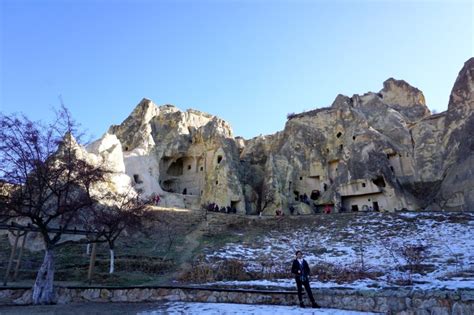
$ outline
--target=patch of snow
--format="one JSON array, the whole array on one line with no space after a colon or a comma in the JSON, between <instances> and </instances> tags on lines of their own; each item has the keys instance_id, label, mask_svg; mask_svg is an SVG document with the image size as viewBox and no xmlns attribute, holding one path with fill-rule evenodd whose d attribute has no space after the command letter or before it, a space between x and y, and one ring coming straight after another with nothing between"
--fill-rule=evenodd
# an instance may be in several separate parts
<instances>
[{"instance_id":1,"label":"patch of snow","mask_svg":"<svg viewBox=\"0 0 474 315\"><path fill-rule=\"evenodd\" d=\"M226 259L235 259L244 262L247 271L257 273L267 272L273 268L289 271L296 250L302 250L306 259L311 267L331 264L340 268L363 269L384 274L377 279L339 284L332 282L312 282L313 287L393 287L396 280L413 279L413 288L474 288L474 213L469 212L457 213L413 213L390 214L370 213L354 216L343 228L333 229L329 226L302 227L297 230L289 229L271 230L250 243L245 242L240 244L230 243L215 251L206 250L206 258L210 263ZM409 262L401 251L411 246L421 246L426 248L422 262L427 267L423 273L411 273L404 268ZM276 279L271 281L247 281L246 284L261 285L294 286L293 279ZM224 285L232 282L220 283Z\"/></svg>"},{"instance_id":2,"label":"patch of snow","mask_svg":"<svg viewBox=\"0 0 474 315\"><path fill-rule=\"evenodd\" d=\"M230 315L233 314L239 315L252 314L269 315L280 314L307 314L330 315L351 315L374 314L378 313L372 313L333 309L324 308L322 309L302 308L295 306L265 305L234 304L228 303L208 303L186 302L171 302L163 305L156 310L148 310L137 313L137 315L154 315L166 313L167 314L226 314Z\"/></svg>"}]
</instances>

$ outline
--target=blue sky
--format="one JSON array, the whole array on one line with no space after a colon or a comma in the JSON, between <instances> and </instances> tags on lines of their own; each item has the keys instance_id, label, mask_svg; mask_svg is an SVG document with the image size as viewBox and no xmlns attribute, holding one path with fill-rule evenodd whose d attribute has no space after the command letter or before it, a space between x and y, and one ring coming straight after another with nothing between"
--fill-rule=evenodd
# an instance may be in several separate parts
<instances>
[{"instance_id":1,"label":"blue sky","mask_svg":"<svg viewBox=\"0 0 474 315\"><path fill-rule=\"evenodd\" d=\"M352 95L381 90L383 81L390 77L405 80L423 91L429 107L439 112L446 110L451 89L458 73L466 60L474 55L474 11L472 1L358 1L354 0L316 1L251 0L229 1L166 1L138 0L134 1L92 0L0 0L0 110L5 113L23 112L33 119L49 120L52 115L50 110L60 104L60 96L75 117L93 137L100 137L110 125L121 123L144 96L159 104L173 104L182 109L192 108L216 115L230 122L235 134L249 138L282 130L288 113L329 106L338 94Z\"/></svg>"}]
</instances>

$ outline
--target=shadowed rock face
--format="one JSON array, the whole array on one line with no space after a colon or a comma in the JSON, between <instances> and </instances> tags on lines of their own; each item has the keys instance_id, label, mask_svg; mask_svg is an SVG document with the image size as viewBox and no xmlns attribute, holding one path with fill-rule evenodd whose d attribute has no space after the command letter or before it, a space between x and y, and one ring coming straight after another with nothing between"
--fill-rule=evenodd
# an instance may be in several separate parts
<instances>
[{"instance_id":1,"label":"shadowed rock face","mask_svg":"<svg viewBox=\"0 0 474 315\"><path fill-rule=\"evenodd\" d=\"M145 196L160 194L163 205L195 208L212 203L225 207L235 208L237 212L253 214L260 212L273 215L278 208L288 213L312 213L316 211L351 211L438 208L451 210L472 209L474 205L473 159L474 141L474 119L472 114L474 105L474 59L469 59L460 72L452 90L448 111L431 116L421 91L405 82L391 78L384 82L381 92L350 96L338 95L331 106L290 116L283 131L271 135L245 140L239 137L235 138L228 123L214 116L194 110L182 111L171 105L157 106L147 99L142 100L131 114L122 124L110 127L108 134L94 146L99 148L102 141L110 141L113 134L121 144L126 174L135 182L135 188ZM114 165L120 165L114 150Z\"/></svg>"}]
</instances>

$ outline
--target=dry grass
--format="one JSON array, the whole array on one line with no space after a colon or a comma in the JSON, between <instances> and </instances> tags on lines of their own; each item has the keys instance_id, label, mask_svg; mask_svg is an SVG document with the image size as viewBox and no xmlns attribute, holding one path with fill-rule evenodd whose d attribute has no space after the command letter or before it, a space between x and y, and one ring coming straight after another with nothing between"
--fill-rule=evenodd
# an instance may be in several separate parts
<instances>
[{"instance_id":1,"label":"dry grass","mask_svg":"<svg viewBox=\"0 0 474 315\"><path fill-rule=\"evenodd\" d=\"M340 284L345 283L351 283L360 280L370 279L374 280L383 275L381 272L370 271L370 268L363 269L358 266L353 266L347 267L343 266L339 266L332 264L326 263L324 264L320 264L312 268L312 277L317 279L322 282L335 282Z\"/></svg>"},{"instance_id":2,"label":"dry grass","mask_svg":"<svg viewBox=\"0 0 474 315\"><path fill-rule=\"evenodd\" d=\"M240 261L233 259L228 260L224 260L212 265L207 262L201 261L196 262L192 265L191 269L182 274L179 280L185 282L190 282L197 283L219 281L244 281L250 279L250 275L245 271L245 265Z\"/></svg>"}]
</instances>

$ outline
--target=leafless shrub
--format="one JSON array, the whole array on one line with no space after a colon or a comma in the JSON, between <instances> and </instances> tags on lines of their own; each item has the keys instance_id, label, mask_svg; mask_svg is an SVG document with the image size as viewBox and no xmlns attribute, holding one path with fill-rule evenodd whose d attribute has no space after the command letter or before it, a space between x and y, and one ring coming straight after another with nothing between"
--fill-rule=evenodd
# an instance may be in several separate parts
<instances>
[{"instance_id":1,"label":"leafless shrub","mask_svg":"<svg viewBox=\"0 0 474 315\"><path fill-rule=\"evenodd\" d=\"M317 265L312 268L312 276L322 282L327 282L332 281L338 283L351 283L359 280L370 279L375 280L383 274L381 272L373 271L367 266L363 269L358 265L346 266L340 266L328 263L322 263Z\"/></svg>"},{"instance_id":2,"label":"leafless shrub","mask_svg":"<svg viewBox=\"0 0 474 315\"><path fill-rule=\"evenodd\" d=\"M418 273L423 273L429 266L425 264L430 252L428 244L420 242L415 244L406 242L401 243L386 241L381 243L393 259L395 263L396 269L399 272L392 275L388 275L388 282L400 285L409 285L413 284L413 274Z\"/></svg>"},{"instance_id":3,"label":"leafless shrub","mask_svg":"<svg viewBox=\"0 0 474 315\"><path fill-rule=\"evenodd\" d=\"M291 276L289 268L290 264L289 262L276 261L264 259L258 261L261 266L261 270L259 272L253 271L255 272L249 272L251 279L264 279L268 280L275 279L290 278Z\"/></svg>"},{"instance_id":4,"label":"leafless shrub","mask_svg":"<svg viewBox=\"0 0 474 315\"><path fill-rule=\"evenodd\" d=\"M427 245L419 243L420 244L409 244L405 243L399 250L401 255L406 262L406 266L410 271L412 273L423 273L423 264L428 256L429 252Z\"/></svg>"},{"instance_id":5,"label":"leafless shrub","mask_svg":"<svg viewBox=\"0 0 474 315\"><path fill-rule=\"evenodd\" d=\"M147 273L155 273L153 274L161 273L165 270L169 269L173 264L169 261L165 261L160 259L152 258L129 259L125 258L117 258L116 263L118 268L123 271L128 271L132 272L139 271Z\"/></svg>"},{"instance_id":6,"label":"leafless shrub","mask_svg":"<svg viewBox=\"0 0 474 315\"><path fill-rule=\"evenodd\" d=\"M357 255L357 261L358 269L363 272L366 271L367 267L365 261L365 246L364 241L360 236L357 241L357 246L354 248Z\"/></svg>"},{"instance_id":7,"label":"leafless shrub","mask_svg":"<svg viewBox=\"0 0 474 315\"><path fill-rule=\"evenodd\" d=\"M188 282L197 282L226 281L232 280L243 281L251 279L249 275L246 271L244 262L234 259L225 259L214 264L201 260L195 261L190 269L183 274L180 278L181 281Z\"/></svg>"},{"instance_id":8,"label":"leafless shrub","mask_svg":"<svg viewBox=\"0 0 474 315\"><path fill-rule=\"evenodd\" d=\"M462 253L454 253L450 246L449 247L446 243L445 246L445 247L449 253L451 257L452 258L449 258L447 262L450 263L454 264L455 268L455 272L458 272L462 270L463 265L460 259L463 255Z\"/></svg>"}]
</instances>

